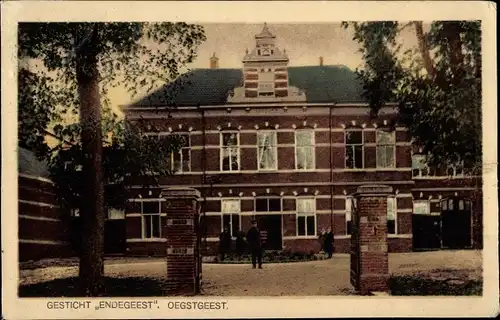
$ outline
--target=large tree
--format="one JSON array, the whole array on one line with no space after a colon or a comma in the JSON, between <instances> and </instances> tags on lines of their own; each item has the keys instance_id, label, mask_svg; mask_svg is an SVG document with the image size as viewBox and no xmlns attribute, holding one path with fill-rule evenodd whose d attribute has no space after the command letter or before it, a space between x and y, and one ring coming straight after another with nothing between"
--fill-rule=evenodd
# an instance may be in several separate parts
<instances>
[{"instance_id":1,"label":"large tree","mask_svg":"<svg viewBox=\"0 0 500 320\"><path fill-rule=\"evenodd\" d=\"M178 77L183 67L195 58L198 45L205 40L204 30L201 26L182 23L123 23L23 23L19 25L19 59L33 59L42 64L40 78L52 77L59 108L66 109L74 108L79 117L80 140L82 153L81 197L86 201L81 201L80 213L82 221L82 248L80 259L79 275L86 295L98 295L101 289L101 279L104 271L103 254L104 223L103 156L101 107L108 102L107 93L111 87L121 85L133 93L137 93L138 88L145 88L146 93L159 84L168 82Z\"/></svg>"},{"instance_id":2,"label":"large tree","mask_svg":"<svg viewBox=\"0 0 500 320\"><path fill-rule=\"evenodd\" d=\"M364 94L372 109L372 115L376 116L380 108L388 103L395 103L398 110L398 122L408 128L415 142L422 150L431 166L440 167L461 163L470 170L480 173L482 155L481 146L481 25L479 21L438 21L426 24L420 21L413 21L406 23L391 21L382 22L343 22L344 27L353 29L353 39L360 43L364 63L357 71L364 86ZM400 40L402 31L407 36L413 36L417 44L415 48L402 51Z\"/></svg>"}]
</instances>

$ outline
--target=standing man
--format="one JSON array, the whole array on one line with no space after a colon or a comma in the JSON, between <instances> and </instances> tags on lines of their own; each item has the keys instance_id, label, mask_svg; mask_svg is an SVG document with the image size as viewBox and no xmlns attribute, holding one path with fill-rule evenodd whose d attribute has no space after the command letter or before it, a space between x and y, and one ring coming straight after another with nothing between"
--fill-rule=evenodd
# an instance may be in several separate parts
<instances>
[{"instance_id":1,"label":"standing man","mask_svg":"<svg viewBox=\"0 0 500 320\"><path fill-rule=\"evenodd\" d=\"M334 235L330 227L324 236L324 250L326 254L327 252L328 258L328 259L332 258L334 247Z\"/></svg>"},{"instance_id":2,"label":"standing man","mask_svg":"<svg viewBox=\"0 0 500 320\"><path fill-rule=\"evenodd\" d=\"M243 231L239 230L237 233L236 240L236 252L239 260L240 259L241 259L245 249L245 243L244 236L245 236Z\"/></svg>"},{"instance_id":3,"label":"standing man","mask_svg":"<svg viewBox=\"0 0 500 320\"><path fill-rule=\"evenodd\" d=\"M221 233L219 238L220 240L219 246L219 250L221 261L224 261L225 257L225 255L229 253L230 252L231 244L231 236L228 230L228 227L224 227L224 231Z\"/></svg>"},{"instance_id":4,"label":"standing man","mask_svg":"<svg viewBox=\"0 0 500 320\"><path fill-rule=\"evenodd\" d=\"M252 227L248 230L247 235L247 239L252 257L252 264L254 270L258 261L259 269L262 269L262 246L261 242L260 231L257 226L257 221L253 219L252 223Z\"/></svg>"}]
</instances>

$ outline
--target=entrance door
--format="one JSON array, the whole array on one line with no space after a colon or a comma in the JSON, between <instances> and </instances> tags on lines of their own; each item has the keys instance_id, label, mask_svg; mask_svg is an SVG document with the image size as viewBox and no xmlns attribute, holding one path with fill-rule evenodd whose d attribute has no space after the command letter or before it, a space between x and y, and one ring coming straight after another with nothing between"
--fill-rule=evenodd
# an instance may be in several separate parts
<instances>
[{"instance_id":1,"label":"entrance door","mask_svg":"<svg viewBox=\"0 0 500 320\"><path fill-rule=\"evenodd\" d=\"M415 250L436 249L441 248L440 237L440 216L431 215L427 214L414 214L412 222L413 230L413 247Z\"/></svg>"},{"instance_id":2,"label":"entrance door","mask_svg":"<svg viewBox=\"0 0 500 320\"><path fill-rule=\"evenodd\" d=\"M257 215L256 218L258 222L258 226L260 230L267 233L267 239L263 247L268 250L282 250L282 238L281 219L281 215Z\"/></svg>"},{"instance_id":3,"label":"entrance door","mask_svg":"<svg viewBox=\"0 0 500 320\"><path fill-rule=\"evenodd\" d=\"M450 198L441 202L442 230L442 235L443 247L457 249L471 247L471 205L469 200L457 198Z\"/></svg>"}]
</instances>

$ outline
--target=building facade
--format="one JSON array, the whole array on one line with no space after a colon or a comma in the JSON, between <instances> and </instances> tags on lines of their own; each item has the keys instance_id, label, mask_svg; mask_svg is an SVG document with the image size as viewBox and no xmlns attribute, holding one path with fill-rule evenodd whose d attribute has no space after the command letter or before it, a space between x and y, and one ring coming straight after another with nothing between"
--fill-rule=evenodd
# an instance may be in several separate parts
<instances>
[{"instance_id":1,"label":"building facade","mask_svg":"<svg viewBox=\"0 0 500 320\"><path fill-rule=\"evenodd\" d=\"M251 220L257 219L261 229L267 231L267 249L300 252L319 252L318 235L330 227L335 234L335 252L349 252L351 218L351 197L359 185L382 184L392 186L395 193L388 198L387 226L390 252L404 252L422 249L455 248L480 248L482 244L482 211L481 178L469 175L460 166L449 168L428 168L406 129L398 124L395 108L389 105L382 108L376 118L370 117L369 106L361 97L362 88L354 73L344 66L325 66L320 56L318 66L290 67L286 51L276 46L276 38L265 25L261 33L256 35L253 49L244 54L241 69L221 69L215 53L210 59L210 68L193 70L189 75L189 84L174 92L170 85L124 108L127 120L140 127L144 133L162 139L173 134L181 136L185 142L180 150L170 156L169 165L176 174L161 178L158 188L144 189L140 180L131 190L126 216L127 253L153 255L164 253L164 245L160 226L167 219L161 211L161 188L172 186L188 186L200 190L202 197L201 227L202 241L207 254L216 250L220 233L226 225L234 237L238 231L247 232ZM177 108L166 107L165 97L170 97Z\"/></svg>"}]
</instances>

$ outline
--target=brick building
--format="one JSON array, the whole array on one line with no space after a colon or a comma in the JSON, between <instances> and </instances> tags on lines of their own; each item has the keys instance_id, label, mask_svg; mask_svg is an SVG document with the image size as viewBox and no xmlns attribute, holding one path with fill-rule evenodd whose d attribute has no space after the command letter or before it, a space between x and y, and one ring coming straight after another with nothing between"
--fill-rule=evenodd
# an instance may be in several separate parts
<instances>
[{"instance_id":1,"label":"brick building","mask_svg":"<svg viewBox=\"0 0 500 320\"><path fill-rule=\"evenodd\" d=\"M181 135L186 143L180 151L171 155L170 167L177 172L172 176L160 177L160 188L143 190L140 180L131 190L126 217L127 251L134 254L164 254L160 223L165 220L159 193L163 186L189 186L199 190L203 198L202 220L203 240L208 251L214 251L223 226L228 226L233 235L239 230L247 231L253 218L257 218L262 229L267 231L267 248L271 250L319 251L318 234L329 227L334 230L336 252L349 252L351 215L350 196L360 185L377 183L391 186L395 192L388 200L387 220L389 232L389 252L402 252L421 249L482 247L482 213L481 178L468 175L459 166L451 168L428 168L406 129L395 121L395 109L389 105L382 108L377 119L370 118L368 105L361 96L361 86L353 71L343 66L326 66L320 56L317 66L291 67L286 51L276 46L276 38L265 25L262 32L256 35L252 50L245 53L241 69L220 69L215 52L210 59L208 69L196 69L185 76L190 80L180 88L171 84L124 108L127 119L141 127L143 131L160 139L172 134ZM174 109L166 107L166 100L176 103Z\"/></svg>"}]
</instances>

